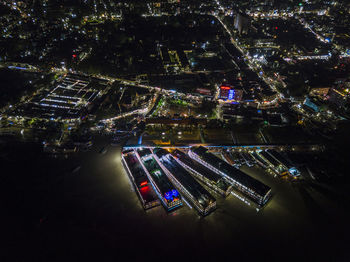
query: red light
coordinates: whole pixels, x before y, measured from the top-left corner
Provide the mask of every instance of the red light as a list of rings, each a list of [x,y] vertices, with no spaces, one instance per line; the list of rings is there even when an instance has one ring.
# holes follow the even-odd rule
[[[141,188],[140,187],[140,191],[143,193],[145,193],[149,191],[151,189],[147,186],[145,186]]]
[[[75,54],[73,54],[72,57],[75,58],[78,56]]]
[[[147,185],[148,182],[146,181],[142,182],[140,185],[141,187]]]
[[[231,87],[225,86],[221,86],[220,89],[229,90],[231,89]]]
[[[276,25],[275,29],[277,30],[278,28]]]

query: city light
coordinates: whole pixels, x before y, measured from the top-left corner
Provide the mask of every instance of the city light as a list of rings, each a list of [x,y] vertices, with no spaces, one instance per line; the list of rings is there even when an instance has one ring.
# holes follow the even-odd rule
[[[11,228],[15,240],[22,240],[24,232],[39,232],[29,246],[30,252],[17,252],[23,247],[11,240],[11,261],[35,260],[38,250],[48,250],[64,261],[71,252],[59,252],[60,245],[54,239],[59,231],[58,240],[69,245],[65,249],[89,258],[126,252],[131,260],[159,257],[187,257],[192,252],[198,261],[218,258],[255,261],[270,253],[277,259],[285,260],[286,254],[293,260],[312,256],[315,261],[344,261],[347,241],[337,235],[349,236],[346,223],[349,219],[346,210],[348,188],[350,115],[350,6],[347,1],[269,1],[184,1],[177,0],[155,1],[121,1],[99,0],[61,1],[37,0],[33,1],[3,0],[0,4],[1,39],[0,44],[0,156],[3,166],[6,207],[13,207],[25,223]],[[91,254],[96,243],[100,253],[96,256]],[[80,252],[86,243],[90,243],[84,252]],[[331,246],[324,239],[332,239]],[[47,260],[45,252],[39,255]]]

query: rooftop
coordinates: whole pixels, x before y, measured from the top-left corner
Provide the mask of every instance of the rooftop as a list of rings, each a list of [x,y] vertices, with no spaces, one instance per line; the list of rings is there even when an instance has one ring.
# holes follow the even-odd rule
[[[202,146],[192,148],[192,151],[202,158],[205,161],[214,167],[221,171],[234,180],[243,185],[257,192],[259,195],[264,196],[270,191],[270,187],[244,173],[238,169],[228,164],[228,163],[209,152],[208,149]]]
[[[171,192],[174,188],[168,178],[153,157],[151,157],[151,158],[143,162],[146,168],[150,174],[152,178],[161,192],[163,196],[168,192]]]
[[[196,162],[193,160],[183,152],[179,150],[175,150],[172,154],[182,162],[207,178],[212,181],[217,182],[222,179],[222,177],[211,170],[202,165],[197,162]]]
[[[215,202],[215,198],[201,185],[191,176],[187,170],[180,165],[178,163],[170,154],[169,152],[163,149],[155,149],[154,151],[157,156],[165,167],[169,170],[179,183],[193,196],[203,209],[204,209],[214,202]]]

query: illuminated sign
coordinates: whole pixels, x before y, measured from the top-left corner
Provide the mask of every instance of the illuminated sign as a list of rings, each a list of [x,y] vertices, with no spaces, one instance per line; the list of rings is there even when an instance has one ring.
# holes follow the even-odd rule
[[[174,202],[178,200],[179,198],[179,194],[177,190],[176,189],[172,189],[174,190],[169,191],[164,194],[164,196],[168,203],[169,202]]]
[[[229,100],[233,100],[235,96],[235,92],[234,89],[231,89],[229,92],[228,98]]]
[[[226,90],[230,90],[232,88],[228,86],[221,86],[220,89]]]

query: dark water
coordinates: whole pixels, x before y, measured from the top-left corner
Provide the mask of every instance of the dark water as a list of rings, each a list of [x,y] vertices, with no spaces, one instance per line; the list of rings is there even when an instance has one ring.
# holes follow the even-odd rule
[[[292,184],[275,179],[254,168],[244,170],[272,187],[274,196],[267,206],[258,212],[232,196],[224,200],[217,195],[218,209],[208,217],[202,218],[187,206],[168,214],[160,207],[144,212],[136,195],[120,162],[120,148],[107,145],[109,139],[101,137],[97,139],[91,151],[79,153],[67,159],[49,157],[41,152],[41,148],[32,144],[1,144],[1,199],[4,221],[2,225],[6,244],[2,246],[1,261],[57,261],[76,260],[115,261],[122,258],[126,261],[157,259],[166,260],[173,258],[198,261],[210,258],[215,262],[219,258],[270,261],[276,259],[290,260],[349,261],[348,245],[349,219],[346,208],[347,204],[335,189],[322,184],[315,185],[312,183]],[[106,145],[107,154],[99,154],[100,149]],[[82,166],[79,170],[72,173],[76,166]]]

